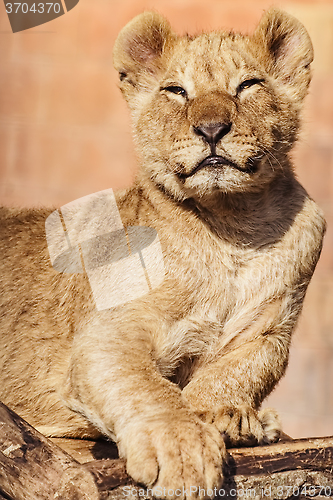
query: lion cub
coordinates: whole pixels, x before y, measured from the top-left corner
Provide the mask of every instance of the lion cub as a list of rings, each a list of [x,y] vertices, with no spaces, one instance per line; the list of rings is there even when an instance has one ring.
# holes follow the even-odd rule
[[[147,12],[135,18],[120,33],[114,47],[114,65],[120,76],[120,88],[131,109],[135,138],[142,166],[134,187],[117,195],[117,203],[124,226],[148,226],[156,230],[161,243],[166,274],[163,283],[142,297],[111,309],[96,311],[86,275],[59,273],[51,267],[45,236],[45,219],[52,211],[1,209],[1,399],[48,436],[95,437],[100,433],[116,441],[121,455],[127,459],[128,472],[135,480],[153,487],[156,496],[172,498],[191,495],[196,487],[207,495],[221,484],[225,443],[233,446],[272,442],[279,438],[280,425],[274,410],[259,410],[263,399],[271,392],[286,370],[291,336],[301,310],[305,292],[319,257],[325,225],[321,212],[295,178],[288,155],[297,138],[302,102],[308,90],[313,52],[309,37],[303,26],[290,15],[275,9],[266,12],[252,36],[221,32],[204,33],[197,36],[178,37],[159,14]]]

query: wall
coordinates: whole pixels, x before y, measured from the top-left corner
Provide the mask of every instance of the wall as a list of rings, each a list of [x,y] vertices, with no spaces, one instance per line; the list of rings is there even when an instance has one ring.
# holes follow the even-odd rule
[[[116,85],[118,77],[112,67],[112,46],[118,31],[136,14],[152,8],[164,14],[180,33],[222,28],[251,32],[265,9],[272,4],[272,0],[222,0],[121,0],[80,0],[79,4],[67,14],[49,23],[26,31],[12,34],[2,1],[0,8],[0,204],[21,206],[60,205],[87,194],[109,187],[115,189],[129,185],[135,175],[136,163],[131,137],[129,116]],[[303,315],[295,336],[287,375],[267,403],[278,408],[282,415],[285,431],[294,437],[305,436],[333,435],[333,232],[331,228],[333,211],[333,1],[280,1],[278,5],[297,16],[309,30],[315,49],[314,76],[306,107],[304,129],[300,143],[294,155],[297,175],[308,191],[324,209],[329,225],[322,256],[306,299]]]

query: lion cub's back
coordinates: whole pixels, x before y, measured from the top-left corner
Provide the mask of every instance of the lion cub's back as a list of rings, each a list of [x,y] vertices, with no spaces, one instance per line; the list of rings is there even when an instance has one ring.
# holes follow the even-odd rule
[[[0,298],[0,302],[3,312],[10,314],[17,309],[18,305],[22,302],[23,296],[32,298],[40,281],[38,277],[41,273],[45,272],[47,267],[46,263],[47,255],[45,232],[45,219],[48,214],[45,210],[38,211],[32,210],[22,210],[7,208],[0,208]]]
[[[0,301],[2,309],[8,307],[4,312],[11,315],[22,303],[23,299],[28,303],[42,292],[43,282],[42,276],[52,272],[48,255],[45,233],[45,220],[50,211],[42,210],[31,210],[25,209],[21,210],[8,208],[0,208],[0,287]]]
[[[88,285],[84,276],[59,273],[52,268],[47,247],[45,231],[45,220],[52,210],[42,209],[38,210],[26,209],[21,210],[8,208],[0,208],[0,345],[5,337],[16,335],[21,337],[26,334],[31,338],[42,338],[57,335],[59,328],[63,331],[70,328],[79,310],[85,309],[83,300],[87,301],[86,289]],[[78,304],[73,309],[73,304]]]

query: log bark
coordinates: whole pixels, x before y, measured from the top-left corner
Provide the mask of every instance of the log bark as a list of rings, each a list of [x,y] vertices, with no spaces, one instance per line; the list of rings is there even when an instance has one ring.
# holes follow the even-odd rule
[[[145,488],[135,484],[127,474],[125,461],[118,458],[116,447],[113,443],[102,441],[85,441],[65,439],[47,439],[0,402],[0,500],[98,500],[143,500],[149,497]],[[271,499],[277,500],[319,498],[324,500],[333,497],[333,436],[328,438],[306,439],[282,442],[269,446],[228,450],[228,461],[224,469],[224,483],[214,493],[220,499],[262,500]]]
[[[4,405],[0,402],[0,494],[5,498],[16,500],[50,500],[54,498],[58,500],[99,500],[99,494],[93,477],[87,469],[83,467],[73,458],[55,445]]]
[[[327,500],[333,496],[333,436],[328,438],[304,439],[283,442],[267,446],[228,450],[228,461],[224,469],[225,478],[221,488],[216,490],[216,496],[221,499],[246,499],[261,500],[266,499],[285,500],[293,498],[305,499],[319,497]],[[106,460],[89,461],[84,465],[94,477],[101,495],[101,499],[123,500],[137,498],[143,500],[149,497],[145,488],[136,486],[126,472],[126,463],[122,460]],[[95,453],[98,452],[98,443],[95,443]]]
[[[293,470],[304,469],[316,471],[321,470],[333,474],[333,437],[324,438],[300,439],[285,443],[278,443],[268,446],[229,450],[230,454],[228,465],[228,475],[244,475],[259,474],[263,472],[270,474]]]

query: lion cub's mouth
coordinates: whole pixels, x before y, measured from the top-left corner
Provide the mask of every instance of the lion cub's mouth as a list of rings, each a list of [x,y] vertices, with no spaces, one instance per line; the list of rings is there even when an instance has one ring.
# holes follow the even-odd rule
[[[177,173],[178,177],[182,179],[188,178],[192,176],[202,169],[207,167],[216,168],[220,168],[224,166],[230,166],[240,171],[248,173],[254,173],[255,169],[255,165],[253,162],[249,162],[245,168],[240,167],[240,166],[226,158],[222,156],[216,155],[209,155],[195,167],[191,172],[187,173],[180,173],[182,172]]]

